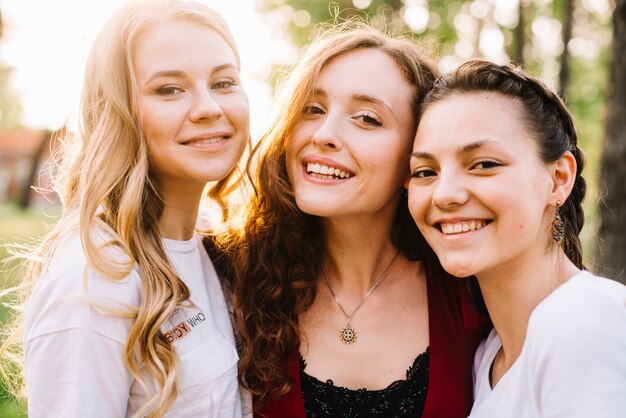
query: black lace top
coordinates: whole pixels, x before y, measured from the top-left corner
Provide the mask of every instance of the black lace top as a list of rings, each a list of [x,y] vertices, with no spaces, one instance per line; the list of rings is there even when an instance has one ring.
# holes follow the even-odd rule
[[[428,383],[429,363],[429,347],[424,352],[417,356],[413,364],[406,372],[407,379],[393,382],[386,389],[376,390],[359,389],[355,390],[334,386],[332,379],[322,382],[305,373],[306,362],[300,355],[300,378],[306,416],[310,418],[331,417],[335,418],[378,417],[420,417],[424,408]]]

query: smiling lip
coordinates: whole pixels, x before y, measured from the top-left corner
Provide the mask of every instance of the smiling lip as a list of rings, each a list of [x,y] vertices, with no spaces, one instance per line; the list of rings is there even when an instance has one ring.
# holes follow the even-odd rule
[[[198,135],[181,142],[182,145],[187,145],[196,147],[203,148],[214,146],[222,143],[229,139],[230,139],[231,135],[225,132],[213,132],[215,133],[210,133]]]
[[[346,180],[354,176],[354,173],[344,166],[332,160],[323,158],[313,157],[303,158],[303,167],[305,172],[309,178],[314,178],[318,180],[331,180],[335,181],[340,180]]]
[[[490,220],[480,219],[457,219],[453,220],[443,220],[433,223],[434,227],[440,230],[441,233],[447,236],[456,235],[480,230],[490,223]]]

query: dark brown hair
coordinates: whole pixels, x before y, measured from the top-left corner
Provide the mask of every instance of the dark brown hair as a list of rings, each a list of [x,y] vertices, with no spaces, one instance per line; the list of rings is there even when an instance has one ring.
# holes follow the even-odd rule
[[[563,247],[568,258],[579,268],[584,268],[579,234],[584,224],[584,214],[582,206],[586,191],[586,183],[581,174],[585,161],[584,155],[577,145],[577,136],[572,117],[562,99],[540,80],[524,71],[518,66],[510,65],[499,65],[485,60],[469,60],[453,71],[444,75],[438,79],[422,104],[420,110],[420,117],[429,106],[453,94],[480,91],[489,91],[498,93],[515,100],[522,105],[525,113],[521,116],[524,123],[537,141],[540,156],[544,163],[556,162],[566,152],[571,152],[575,158],[577,166],[575,184],[570,195],[561,207],[561,216],[565,225]]]

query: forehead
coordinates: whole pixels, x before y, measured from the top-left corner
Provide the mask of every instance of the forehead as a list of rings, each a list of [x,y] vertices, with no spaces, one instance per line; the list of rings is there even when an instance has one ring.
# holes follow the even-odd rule
[[[216,60],[236,63],[235,53],[223,37],[214,29],[209,26],[191,20],[181,19],[173,19],[147,27],[139,33],[134,43],[133,54],[134,65],[155,67],[198,63],[203,64]]]
[[[337,94],[346,91],[353,91],[358,90],[363,94],[373,93],[382,94],[402,100],[412,100],[414,88],[407,80],[404,74],[398,65],[389,55],[377,48],[362,48],[347,52],[333,58],[324,65],[317,80],[317,87],[324,89],[332,85],[332,92]]]
[[[414,151],[427,151],[438,150],[445,152],[450,149],[462,147],[469,143],[486,140],[499,143],[510,148],[531,146],[535,148],[535,141],[524,121],[525,112],[522,106],[517,100],[495,92],[480,91],[468,93],[455,93],[435,102],[427,107],[419,123],[414,145]]]
[[[515,122],[522,122],[524,115],[524,109],[518,100],[497,92],[487,91],[474,91],[470,92],[455,92],[435,102],[426,108],[424,113],[424,117],[440,116],[443,113],[453,111],[456,120],[476,120],[482,122],[477,125],[483,125],[483,122],[494,121],[494,119],[505,119],[508,123]]]

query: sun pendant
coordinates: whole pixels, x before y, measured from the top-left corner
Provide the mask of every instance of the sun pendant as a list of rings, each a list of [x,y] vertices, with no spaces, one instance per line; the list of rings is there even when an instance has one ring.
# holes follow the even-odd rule
[[[351,344],[357,341],[357,334],[355,330],[348,324],[339,334],[342,343],[347,344]]]

